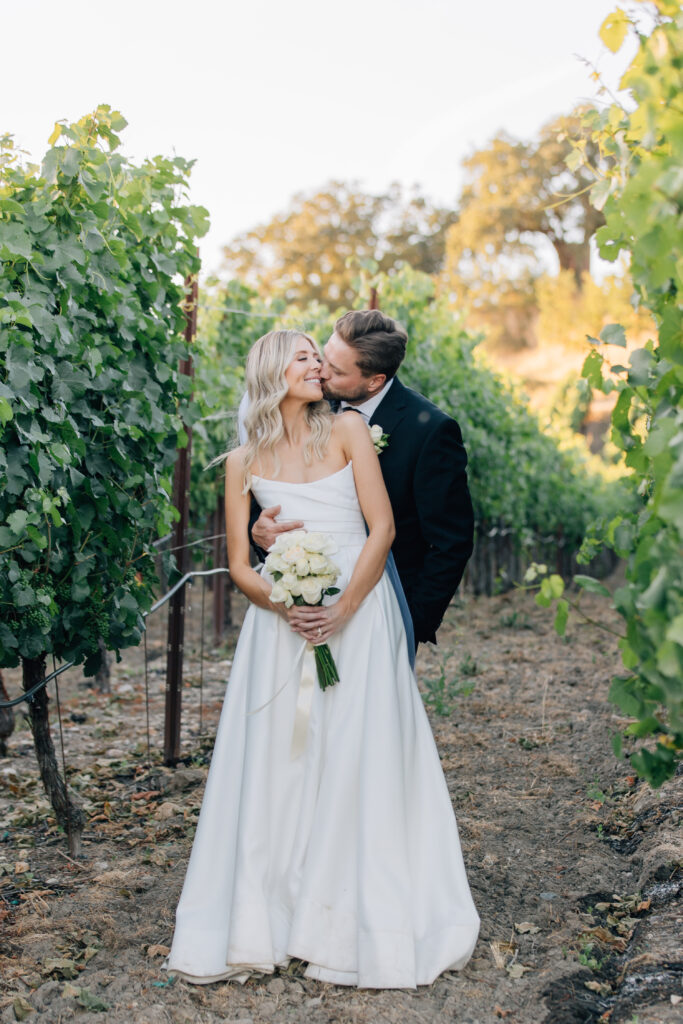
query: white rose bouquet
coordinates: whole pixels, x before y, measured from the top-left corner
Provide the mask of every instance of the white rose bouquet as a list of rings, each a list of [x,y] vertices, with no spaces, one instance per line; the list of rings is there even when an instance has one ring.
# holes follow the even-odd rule
[[[332,538],[328,534],[296,530],[278,536],[265,561],[265,567],[272,576],[274,581],[270,596],[272,603],[284,603],[286,608],[296,605],[322,606],[324,596],[340,593],[334,585],[340,573],[340,568],[328,557],[338,549]],[[324,690],[339,680],[338,672],[327,643],[314,645],[314,650],[319,686]]]

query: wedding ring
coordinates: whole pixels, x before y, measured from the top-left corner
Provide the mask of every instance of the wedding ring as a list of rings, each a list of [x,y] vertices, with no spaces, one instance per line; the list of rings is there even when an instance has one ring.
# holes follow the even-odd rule
[[[322,634],[322,630],[321,627],[318,627],[317,634],[319,636],[323,635]]]

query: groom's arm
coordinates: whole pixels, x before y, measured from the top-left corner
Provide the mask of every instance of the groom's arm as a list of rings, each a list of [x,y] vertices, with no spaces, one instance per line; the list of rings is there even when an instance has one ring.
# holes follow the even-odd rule
[[[252,494],[251,497],[250,512],[248,528],[249,543],[260,562],[264,562],[267,555],[267,552],[257,545],[254,540],[252,532],[255,524],[261,514],[262,509]]]
[[[304,528],[304,522],[299,520],[277,521],[277,517],[282,509],[280,505],[262,509],[252,494],[251,496],[250,515],[248,529],[249,541],[252,549],[260,561],[264,562],[268,551],[277,538],[281,533]]]
[[[412,589],[409,600],[417,642],[434,641],[436,630],[461,579],[467,562],[473,550],[474,519],[466,472],[467,458],[459,426],[453,419],[445,419],[429,435],[422,446],[414,476],[414,495],[422,533],[427,549],[422,570]]]

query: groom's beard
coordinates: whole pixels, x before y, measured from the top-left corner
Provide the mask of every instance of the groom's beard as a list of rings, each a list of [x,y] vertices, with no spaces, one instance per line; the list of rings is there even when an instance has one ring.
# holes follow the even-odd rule
[[[345,401],[351,403],[361,403],[367,400],[370,396],[369,392],[362,385],[352,391],[347,391],[341,392],[329,387],[324,380],[321,384],[324,398],[330,401]]]

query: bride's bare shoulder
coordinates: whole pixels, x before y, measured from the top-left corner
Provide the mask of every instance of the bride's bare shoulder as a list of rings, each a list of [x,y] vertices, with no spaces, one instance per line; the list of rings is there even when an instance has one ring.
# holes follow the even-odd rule
[[[227,453],[225,460],[226,466],[229,464],[235,467],[243,469],[245,460],[246,446],[242,445],[233,449]]]
[[[364,417],[353,411],[346,411],[335,415],[333,423],[333,431],[332,436],[337,440],[344,445],[353,442],[354,439],[360,438],[364,440],[369,431]]]
[[[342,437],[352,436],[354,432],[362,432],[363,428],[367,429],[363,416],[350,410],[346,410],[334,416],[332,424],[332,435]]]
[[[226,486],[228,486],[230,481],[242,481],[244,477],[245,465],[245,446],[240,446],[230,451],[227,455],[225,459]]]

